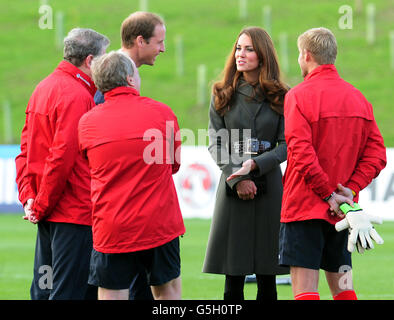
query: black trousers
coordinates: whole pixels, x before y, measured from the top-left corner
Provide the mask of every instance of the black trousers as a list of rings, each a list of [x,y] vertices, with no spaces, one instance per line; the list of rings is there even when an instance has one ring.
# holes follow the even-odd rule
[[[276,279],[276,275],[260,275],[256,274],[257,286],[257,293],[256,300],[260,301],[265,300],[277,300]],[[225,281],[224,300],[244,300],[244,289],[245,277],[244,275],[236,276],[226,275]]]
[[[97,290],[98,288],[87,283],[90,266],[90,259],[92,248],[92,234],[91,227],[82,225],[42,221],[37,223],[37,232],[33,278],[30,290],[30,295],[32,300],[96,300],[98,294]],[[153,300],[153,297],[144,269],[135,276],[130,286],[129,300]]]
[[[32,300],[92,300],[97,299],[97,288],[92,286],[88,285],[87,281],[89,272],[90,258],[92,247],[92,233],[91,226],[43,221],[38,223],[34,265],[34,274],[30,292]]]

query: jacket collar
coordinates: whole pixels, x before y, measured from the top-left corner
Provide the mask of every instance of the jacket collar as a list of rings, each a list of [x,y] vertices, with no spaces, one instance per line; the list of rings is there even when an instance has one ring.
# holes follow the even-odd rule
[[[131,87],[121,86],[122,87],[117,87],[111,90],[104,93],[104,95],[105,101],[110,100],[120,95],[133,95],[138,96],[140,95],[138,91],[135,89]]]
[[[70,62],[64,60],[59,63],[57,69],[70,75],[85,87],[89,92],[93,97],[94,95],[97,90],[93,81],[89,76],[77,67],[70,63]]]
[[[305,76],[304,81],[308,80],[316,76],[321,75],[328,75],[336,77],[339,77],[336,67],[332,64],[325,64],[317,67]]]
[[[252,85],[251,85],[246,81],[242,78],[240,78],[237,85],[236,91],[259,102],[260,102],[265,99],[264,98],[262,95],[258,96],[259,95],[255,96],[254,90]]]

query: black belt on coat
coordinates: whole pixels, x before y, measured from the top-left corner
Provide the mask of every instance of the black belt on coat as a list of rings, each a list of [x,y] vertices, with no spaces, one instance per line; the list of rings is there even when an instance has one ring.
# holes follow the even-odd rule
[[[249,138],[242,141],[237,141],[232,143],[232,151],[237,154],[244,154],[259,155],[270,150],[271,150],[271,143],[268,141],[259,140],[256,138]]]

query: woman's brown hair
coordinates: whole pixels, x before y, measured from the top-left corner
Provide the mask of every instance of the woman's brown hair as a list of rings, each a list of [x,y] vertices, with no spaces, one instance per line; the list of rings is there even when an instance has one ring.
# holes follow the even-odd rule
[[[270,103],[271,108],[279,114],[283,114],[284,97],[288,89],[286,85],[284,85],[280,79],[280,71],[276,52],[272,40],[266,31],[258,27],[247,27],[240,32],[224,67],[222,79],[213,85],[213,94],[215,97],[215,107],[218,112],[223,115],[228,111],[231,106],[231,101],[239,80],[242,74],[236,69],[235,53],[239,37],[243,34],[248,35],[252,41],[253,47],[257,55],[260,62],[260,70],[258,83],[254,84],[255,89],[260,89],[263,95]]]

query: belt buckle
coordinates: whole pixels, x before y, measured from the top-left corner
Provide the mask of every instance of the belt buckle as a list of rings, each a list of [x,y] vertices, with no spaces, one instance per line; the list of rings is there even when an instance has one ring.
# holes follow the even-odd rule
[[[256,138],[248,138],[244,146],[244,154],[248,154],[257,155],[259,150],[259,140]]]
[[[271,143],[268,141],[260,141],[260,143],[259,152],[263,153],[269,150],[271,146]]]
[[[243,149],[243,143],[240,141],[236,141],[238,142],[234,142],[233,145],[234,152],[238,154],[242,153]]]

